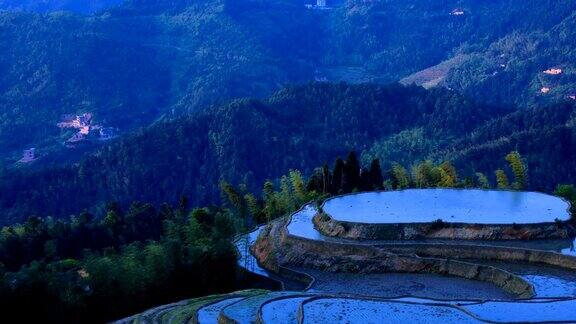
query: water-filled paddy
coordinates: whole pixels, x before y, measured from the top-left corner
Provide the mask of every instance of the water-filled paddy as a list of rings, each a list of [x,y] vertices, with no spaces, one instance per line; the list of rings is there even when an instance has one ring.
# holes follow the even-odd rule
[[[382,273],[370,274],[344,273],[332,273],[311,269],[297,269],[298,271],[305,272],[314,277],[315,281],[309,292],[337,294],[349,294],[387,298],[392,298],[406,296],[450,300],[476,300],[511,299],[515,297],[490,283],[454,277],[450,277],[431,274]]]
[[[536,295],[535,297],[543,298],[560,297],[564,298],[569,297],[576,297],[576,272],[568,269],[563,269],[539,264],[519,263],[496,261],[471,260],[471,262],[481,263],[502,269],[518,275],[533,285]]]
[[[566,301],[542,302],[490,302],[474,305],[465,305],[464,308],[473,313],[481,319],[494,322],[523,322],[527,323],[542,322],[556,322],[573,323],[574,318],[576,318],[576,300],[564,300]]]
[[[336,220],[360,223],[428,223],[439,219],[451,223],[502,224],[526,224],[550,222],[569,219],[569,204],[560,198],[536,192],[495,191],[485,190],[431,189],[411,189],[411,190],[363,193],[338,197],[326,201],[323,208],[326,213]]]
[[[440,306],[409,304],[364,300],[355,300],[340,298],[328,298],[315,300],[304,305],[303,309],[304,317],[304,323],[412,323],[482,323],[465,313],[455,308]]]
[[[260,306],[264,303],[270,300],[285,296],[289,296],[293,293],[290,292],[283,291],[279,292],[272,292],[244,299],[238,302],[234,303],[227,307],[222,310],[222,313],[228,318],[232,318],[238,323],[254,323],[256,319]]]
[[[254,256],[250,252],[250,246],[255,243],[263,227],[261,226],[249,233],[241,236],[236,239],[235,242],[236,247],[239,254],[238,265],[243,268],[251,272],[267,277],[269,276],[269,273],[258,265],[257,261]]]
[[[483,246],[487,245],[494,246],[510,247],[548,251],[553,251],[568,255],[576,255],[576,239],[553,239],[526,241],[522,240],[516,241],[489,241],[467,240],[453,240],[431,239],[426,239],[410,241],[402,240],[380,240],[376,241],[372,240],[364,240],[364,241],[335,238],[322,235],[314,226],[312,219],[317,212],[316,208],[311,204],[305,206],[300,210],[293,214],[287,229],[289,234],[300,237],[318,241],[341,242],[375,245],[398,243],[446,244],[477,245]]]
[[[214,323],[214,324],[218,323],[218,317],[221,311],[226,307],[234,303],[244,299],[244,297],[236,297],[234,298],[230,298],[224,299],[220,301],[206,306],[198,310],[197,314],[199,323],[204,323],[209,324]]]
[[[291,297],[293,298],[288,298],[274,301],[266,304],[262,307],[262,318],[264,323],[298,323],[297,316],[298,308],[302,302],[311,297]]]

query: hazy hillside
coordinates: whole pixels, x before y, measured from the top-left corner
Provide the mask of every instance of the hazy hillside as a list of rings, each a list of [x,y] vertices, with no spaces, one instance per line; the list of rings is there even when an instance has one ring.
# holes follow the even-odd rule
[[[113,6],[119,5],[123,0],[0,0],[0,10],[16,10],[38,12],[68,11],[85,14],[94,13]]]
[[[96,123],[119,129],[120,133],[147,125],[161,116],[169,116],[224,102],[230,98],[264,96],[286,84],[314,79],[357,82],[391,82],[441,62],[460,52],[481,53],[493,43],[503,38],[540,30],[548,31],[563,21],[569,27],[572,23],[567,19],[576,7],[575,1],[528,0],[519,5],[517,1],[503,0],[486,2],[446,0],[375,1],[369,2],[353,0],[330,2],[331,10],[309,10],[304,7],[306,1],[214,0],[188,1],[133,0],[95,16],[78,16],[60,13],[44,14],[4,12],[0,14],[0,135],[0,159],[10,167],[20,158],[21,149],[37,146],[39,157],[49,157],[62,150],[62,145],[71,135],[55,127],[63,114],[93,113]],[[479,101],[494,98],[491,102],[505,101],[505,95],[481,96],[485,87],[476,82],[472,85],[453,86]],[[563,35],[551,32],[550,37]],[[463,75],[464,80],[475,80]]]
[[[38,15],[23,13],[0,13],[0,47],[7,49],[0,57],[0,144],[4,149],[0,155],[17,160],[21,149],[31,146],[42,148],[58,148],[71,135],[62,133],[56,126],[63,114],[93,113],[96,122],[125,131],[148,124],[160,115],[191,110],[230,98],[251,94],[262,95],[290,80],[303,80],[297,63],[287,59],[274,58],[265,46],[227,13],[225,5],[216,1],[201,1],[174,15],[149,15],[128,8],[96,17],[81,17],[65,14]],[[267,29],[272,38],[274,30],[283,30],[282,19],[275,19],[275,27]],[[289,21],[306,22],[302,17],[288,17]],[[286,72],[288,65],[292,65],[290,72]],[[285,41],[294,44],[293,38]]]
[[[503,160],[494,158],[512,150],[519,150],[523,154],[530,169],[530,187],[535,190],[552,191],[557,183],[570,183],[576,181],[576,104],[570,101],[563,104],[532,109],[513,113],[503,118],[496,119],[477,129],[470,135],[450,146],[448,151],[435,156],[444,156],[459,165],[470,170],[480,170],[492,173]]]
[[[388,322],[404,318],[409,322],[516,321],[567,322],[574,319],[576,251],[576,0],[163,0],[0,0],[0,302],[5,318],[17,318],[19,322],[79,323],[206,322]],[[383,239],[410,243],[381,245]],[[483,300],[462,305],[459,300]]]
[[[541,105],[568,99],[576,101],[576,68],[574,64],[576,57],[574,42],[576,38],[575,28],[576,22],[576,11],[556,25],[549,27],[539,26],[523,32],[515,32],[491,44],[486,50],[476,51],[468,54],[468,60],[453,68],[444,84],[471,97],[484,97],[486,102],[528,107]]]
[[[479,125],[488,119],[506,112],[502,110],[474,105],[456,94],[443,90],[428,91],[415,87],[332,84],[319,84],[287,88],[264,100],[242,100],[193,114],[189,117],[169,122],[162,122],[114,144],[105,147],[76,166],[29,173],[24,170],[7,175],[0,183],[0,190],[5,193],[0,199],[0,208],[6,217],[3,221],[22,218],[31,213],[62,215],[84,208],[103,205],[110,200],[123,202],[137,200],[163,202],[182,195],[188,196],[192,204],[217,202],[219,198],[219,182],[224,179],[236,183],[246,183],[251,190],[259,191],[261,183],[268,178],[274,179],[294,167],[310,175],[312,168],[354,149],[360,151],[367,149],[376,141],[408,129],[423,127],[429,137],[441,143],[463,136],[475,125]]]

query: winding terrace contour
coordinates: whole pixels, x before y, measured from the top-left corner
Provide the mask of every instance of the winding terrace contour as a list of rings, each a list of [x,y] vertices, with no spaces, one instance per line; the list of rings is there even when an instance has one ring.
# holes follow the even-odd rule
[[[178,314],[185,313],[189,323],[314,323],[320,322],[379,323],[519,323],[576,323],[576,256],[568,203],[559,198],[538,193],[516,193],[497,191],[435,189],[353,194],[328,199],[319,207],[310,203],[291,215],[274,221],[237,240],[241,266],[250,273],[280,282],[284,289],[280,292],[241,292],[209,300],[213,301],[202,308],[195,299],[183,304],[196,305],[185,309],[177,302],[171,312]],[[483,206],[469,204],[478,197],[494,196],[493,201]],[[164,307],[157,312],[163,319],[183,318],[171,316],[168,308]],[[397,197],[406,194],[414,196],[413,205],[406,207],[410,200]],[[465,210],[467,214],[459,215],[453,211]],[[136,322],[137,316],[124,322]],[[144,313],[148,319],[154,311]],[[457,195],[468,196],[458,200]]]
[[[569,226],[563,226],[570,218],[569,203],[557,197],[535,192],[527,192],[460,189],[412,189],[399,191],[363,193],[336,197],[329,199],[322,204],[321,210],[314,218],[314,223],[323,235],[352,239],[369,240],[406,240],[427,239],[474,240],[512,240],[561,239],[573,236]]]

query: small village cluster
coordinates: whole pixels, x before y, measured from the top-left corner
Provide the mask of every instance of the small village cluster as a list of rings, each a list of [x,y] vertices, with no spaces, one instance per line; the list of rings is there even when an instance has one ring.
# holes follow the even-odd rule
[[[457,8],[453,10],[450,14],[450,15],[455,16],[462,16],[466,13],[465,12],[463,9]]]
[[[70,137],[66,140],[65,144],[70,147],[77,143],[84,141],[88,139],[93,139],[102,141],[109,140],[115,137],[117,133],[115,128],[110,127],[106,127],[99,125],[93,123],[93,115],[90,113],[84,113],[79,115],[66,115],[62,117],[60,122],[56,125],[61,129],[73,129],[77,131]],[[23,150],[22,157],[18,162],[21,163],[29,163],[37,160],[36,148],[33,147]]]
[[[100,125],[93,125],[93,115],[90,113],[85,113],[83,114],[74,116],[70,115],[63,116],[62,121],[57,124],[59,128],[64,129],[75,129],[78,131],[66,141],[70,144],[75,143],[85,140],[90,134],[96,133],[96,138],[103,140],[107,140],[112,138],[115,136],[115,132],[113,128],[108,127],[104,127]]]
[[[551,67],[541,72],[544,74],[550,76],[558,76],[562,75],[565,71],[561,68],[555,67]],[[552,87],[548,85],[543,85],[540,89],[540,93],[544,95],[548,94],[552,91]],[[567,99],[576,100],[576,93],[572,94],[570,94],[566,96]]]
[[[331,8],[327,6],[327,0],[316,0],[316,4],[306,4],[305,7],[309,9],[329,9]]]

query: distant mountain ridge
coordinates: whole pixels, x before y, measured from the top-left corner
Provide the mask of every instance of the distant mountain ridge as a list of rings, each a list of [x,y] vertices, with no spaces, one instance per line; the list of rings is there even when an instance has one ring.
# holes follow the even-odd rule
[[[564,100],[576,100],[576,31],[576,11],[572,11],[569,15],[557,24],[548,28],[535,28],[530,30],[514,32],[495,42],[486,49],[469,53],[468,59],[455,67],[451,70],[445,81],[445,85],[470,97],[486,96],[485,102],[496,104],[504,104],[525,107],[534,107]]]
[[[80,16],[68,13],[37,14],[25,12],[0,12],[0,145],[0,161],[9,165],[20,159],[23,148],[37,147],[40,158],[62,151],[62,144],[70,135],[55,127],[61,115],[91,113],[98,122],[118,128],[123,133],[148,125],[162,116],[172,117],[240,97],[263,97],[285,85],[313,80],[386,83],[395,81],[448,59],[457,53],[482,53],[492,44],[510,35],[550,30],[564,21],[571,26],[568,18],[576,8],[576,1],[529,0],[519,3],[513,0],[502,0],[486,2],[449,0],[440,2],[424,0],[394,1],[340,1],[331,10],[314,10],[305,8],[306,1],[276,0],[130,0],[102,11],[94,16]],[[479,101],[492,99],[481,90],[496,88],[493,105],[505,100],[506,89],[518,86],[503,79],[490,84],[509,85],[498,88],[482,84],[493,77],[468,76],[464,71],[474,74],[475,65],[461,65],[446,78],[450,87]],[[557,89],[553,87],[550,97],[556,99]],[[513,74],[519,81],[521,74]]]
[[[65,215],[78,209],[102,206],[110,200],[122,202],[136,200],[162,202],[183,195],[189,197],[191,204],[208,204],[218,202],[220,195],[218,185],[221,180],[247,184],[252,191],[258,191],[266,178],[274,179],[291,169],[299,169],[309,175],[314,167],[347,154],[349,150],[365,151],[377,140],[391,136],[404,130],[420,127],[425,128],[426,135],[441,142],[445,139],[458,138],[490,118],[504,114],[507,110],[478,106],[454,93],[444,90],[429,91],[415,87],[314,83],[309,85],[285,88],[265,100],[243,99],[194,113],[187,117],[159,123],[103,148],[77,165],[30,172],[24,170],[8,173],[0,183],[0,191],[5,192],[0,199],[0,211],[11,218],[31,214]]]
[[[63,215],[81,208],[100,207],[108,200],[130,201],[137,199],[160,202],[184,194],[197,204],[218,201],[217,183],[222,179],[245,183],[253,189],[268,177],[273,178],[295,167],[308,174],[311,168],[355,148],[365,159],[380,158],[385,166],[394,161],[408,165],[421,158],[452,159],[463,168],[474,166],[488,173],[504,151],[519,148],[535,168],[531,188],[550,191],[551,179],[573,179],[571,149],[559,150],[558,142],[571,147],[573,126],[571,90],[576,84],[568,57],[572,58],[575,1],[536,0],[463,1],[372,1],[348,0],[326,10],[306,9],[305,1],[273,0],[131,0],[92,16],[63,13],[0,12],[0,172],[0,189],[4,187],[0,208],[9,222],[33,213]],[[66,149],[63,144],[74,134],[57,126],[63,115],[78,115],[91,113],[95,122],[128,135],[82,159],[82,153],[93,148]],[[311,80],[389,83],[425,69],[446,89],[426,90],[414,87],[336,84],[316,84],[278,89]],[[17,164],[24,149],[36,147],[36,158],[29,164]],[[437,66],[460,54],[464,59]],[[542,144],[548,145],[545,156],[537,148]],[[560,74],[546,74],[548,69],[562,69]],[[486,138],[474,137],[474,132],[484,133]],[[552,167],[567,158],[561,167]],[[518,125],[504,123],[516,119]]]
[[[68,11],[83,14],[91,14],[122,3],[122,0],[0,0],[0,10],[19,10],[43,13],[57,11]]]

